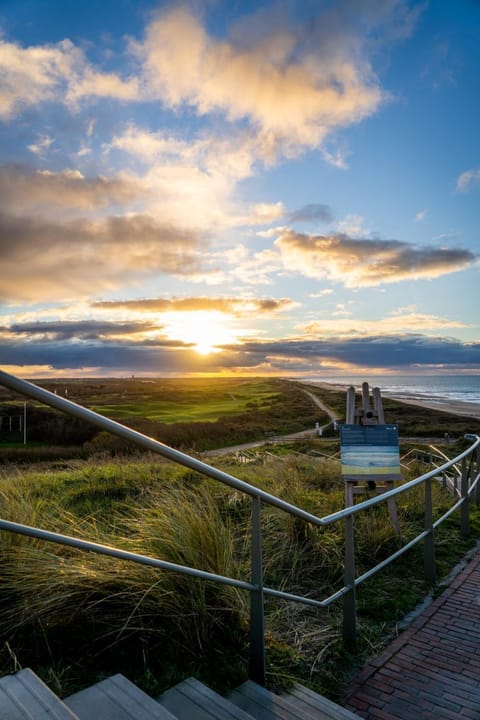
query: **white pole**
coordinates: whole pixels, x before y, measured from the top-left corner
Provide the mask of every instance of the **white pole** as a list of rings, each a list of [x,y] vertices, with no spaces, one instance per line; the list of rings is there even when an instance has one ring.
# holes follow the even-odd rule
[[[27,441],[27,430],[26,417],[27,403],[25,400],[24,405],[24,414],[23,433],[23,444],[26,445]]]

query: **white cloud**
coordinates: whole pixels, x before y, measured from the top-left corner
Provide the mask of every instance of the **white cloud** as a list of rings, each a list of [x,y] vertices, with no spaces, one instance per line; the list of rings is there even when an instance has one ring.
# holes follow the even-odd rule
[[[385,317],[369,320],[356,317],[341,318],[342,312],[336,313],[335,319],[324,319],[301,325],[296,328],[310,336],[361,337],[416,333],[421,331],[427,333],[434,333],[439,330],[456,329],[470,327],[466,323],[456,320],[419,312],[412,308],[400,308]]]
[[[466,191],[472,188],[471,187],[480,183],[480,168],[473,168],[462,173],[457,179],[457,189],[460,191]]]
[[[367,236],[369,235],[369,230],[365,228],[364,224],[365,220],[363,216],[356,214],[350,214],[336,224],[336,228],[338,232],[354,237]]]
[[[58,101],[76,110],[79,100],[89,97],[108,97],[120,100],[137,100],[141,97],[139,77],[123,79],[114,73],[104,73],[92,67],[81,50],[68,39],[55,44],[25,47],[0,39],[0,119],[6,120],[21,112],[25,108],[47,101]]]
[[[201,115],[220,112],[231,122],[247,119],[257,131],[263,158],[273,160],[280,150],[287,155],[295,154],[303,147],[318,147],[332,128],[350,125],[374,113],[384,99],[384,95],[366,57],[359,34],[344,28],[335,14],[328,14],[313,26],[292,30],[270,13],[270,20],[260,32],[259,18],[255,16],[245,20],[230,39],[221,41],[209,35],[198,19],[186,8],[177,8],[161,14],[148,26],[144,42],[135,44],[135,50],[143,65],[149,94],[160,98],[172,108],[188,103]]]
[[[266,224],[271,223],[283,217],[286,213],[285,206],[280,202],[275,203],[259,203],[251,207],[250,222],[253,224]]]
[[[48,150],[54,142],[53,138],[47,135],[40,135],[36,143],[31,144],[27,146],[29,151],[39,156],[43,156],[46,150]]]
[[[6,42],[0,39],[0,118],[8,119],[24,108],[59,96],[61,83],[70,75],[74,73],[74,66],[81,56],[70,41],[66,40],[55,45],[45,46],[34,46],[24,49],[18,44]]]

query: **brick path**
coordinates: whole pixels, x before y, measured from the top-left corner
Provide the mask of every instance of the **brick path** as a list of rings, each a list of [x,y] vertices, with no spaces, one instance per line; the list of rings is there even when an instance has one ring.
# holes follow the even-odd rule
[[[453,581],[447,590],[440,596],[399,636],[376,658],[370,661],[354,679],[344,706],[369,720],[453,720],[480,719],[480,551],[475,556]]]

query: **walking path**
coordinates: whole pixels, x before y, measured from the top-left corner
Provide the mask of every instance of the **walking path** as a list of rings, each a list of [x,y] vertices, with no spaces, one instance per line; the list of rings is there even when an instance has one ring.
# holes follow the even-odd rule
[[[480,550],[474,556],[443,593],[398,637],[376,658],[368,663],[352,682],[345,706],[367,720],[480,720]]]

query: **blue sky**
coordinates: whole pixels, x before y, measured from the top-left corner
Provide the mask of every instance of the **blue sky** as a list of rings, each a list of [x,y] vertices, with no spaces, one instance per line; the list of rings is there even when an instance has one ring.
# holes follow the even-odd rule
[[[72,1],[0,0],[0,364],[4,370],[27,377],[116,375],[259,374],[325,378],[356,374],[478,373],[480,369],[479,291],[480,101],[478,92],[480,5],[472,0],[417,2],[394,0],[353,0],[261,3],[229,2]]]

